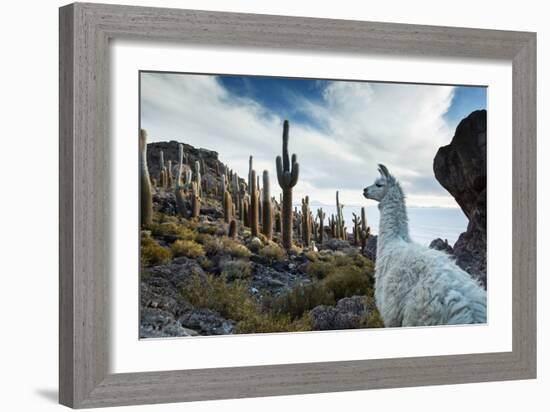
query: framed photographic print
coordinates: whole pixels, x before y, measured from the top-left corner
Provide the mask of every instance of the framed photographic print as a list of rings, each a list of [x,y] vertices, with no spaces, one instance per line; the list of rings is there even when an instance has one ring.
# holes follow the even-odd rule
[[[76,408],[533,378],[536,374],[536,299],[535,286],[536,218],[535,129],[536,37],[531,33],[76,3],[60,8],[60,402]]]

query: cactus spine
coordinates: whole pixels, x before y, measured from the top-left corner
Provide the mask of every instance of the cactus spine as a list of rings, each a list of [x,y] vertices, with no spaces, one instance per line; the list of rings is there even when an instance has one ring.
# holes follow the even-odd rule
[[[250,217],[250,221],[251,235],[254,236],[258,236],[259,230],[258,217],[259,219],[259,193],[256,184],[256,174],[255,170],[251,170],[251,184],[252,182],[251,191],[251,197],[249,213]]]
[[[268,240],[271,240],[273,235],[273,221],[272,206],[270,192],[270,184],[268,171],[264,170],[262,175],[263,181],[263,186],[262,195],[263,199],[262,204],[262,231]]]
[[[153,213],[152,202],[152,195],[151,180],[149,174],[147,163],[147,135],[144,129],[140,130],[139,138],[140,156],[139,160],[140,174],[140,220],[142,226],[148,226],[152,224],[152,217]]]
[[[233,219],[232,219],[229,224],[229,227],[228,236],[233,239],[236,239],[238,232],[238,224],[237,220]]]
[[[186,207],[185,203],[182,183],[183,167],[183,144],[178,144],[178,152],[179,162],[177,174],[176,179],[176,184],[175,193],[177,210],[179,215],[186,218]]]
[[[367,241],[369,237],[370,233],[370,228],[367,224],[366,214],[365,211],[365,207],[361,207],[361,229],[359,233],[359,235],[361,242],[361,253],[364,253]]]
[[[293,228],[292,223],[292,188],[296,185],[299,175],[299,165],[296,154],[292,154],[292,163],[290,160],[288,151],[289,129],[289,123],[285,119],[283,126],[283,134],[282,138],[283,142],[282,152],[282,156],[277,156],[276,161],[276,165],[278,182],[283,192],[282,213],[282,243],[284,248],[289,249],[292,247],[292,234]]]

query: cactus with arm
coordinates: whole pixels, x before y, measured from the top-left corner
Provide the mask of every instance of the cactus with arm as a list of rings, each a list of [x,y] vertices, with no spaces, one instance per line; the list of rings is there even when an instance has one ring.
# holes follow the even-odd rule
[[[177,174],[176,178],[176,182],[175,193],[177,210],[179,215],[186,218],[186,207],[184,199],[184,193],[182,184],[183,164],[183,145],[179,143],[178,148],[178,152],[179,162]]]
[[[361,251],[362,255],[364,253],[367,241],[370,234],[370,227],[367,226],[367,222],[365,210],[365,207],[361,207],[361,229],[359,235],[361,242]]]
[[[276,161],[276,165],[278,182],[283,192],[282,213],[282,243],[284,248],[288,250],[292,247],[292,233],[293,229],[292,224],[292,190],[298,181],[299,173],[299,165],[296,154],[292,154],[292,161],[290,161],[288,150],[289,130],[289,125],[286,119],[283,126],[283,141],[282,156],[277,156]]]
[[[319,235],[318,237],[319,241],[319,245],[321,248],[323,243],[324,229],[324,220],[326,216],[326,215],[322,208],[318,208],[320,209],[317,209],[317,216],[319,220]]]

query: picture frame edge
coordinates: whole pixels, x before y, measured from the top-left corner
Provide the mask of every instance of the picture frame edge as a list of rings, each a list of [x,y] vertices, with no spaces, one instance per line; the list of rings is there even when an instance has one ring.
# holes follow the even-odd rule
[[[108,301],[107,286],[107,244],[103,229],[109,222],[105,215],[108,167],[108,43],[112,38],[146,38],[151,30],[132,27],[132,19],[151,19],[177,9],[168,9],[83,3],[73,3],[59,9],[60,86],[60,127],[60,184],[59,357],[59,402],[73,408],[264,396],[332,391],[324,381],[316,387],[291,387],[279,382],[279,391],[270,379],[269,387],[255,386],[262,371],[290,371],[294,365],[282,365],[126,374],[110,374],[106,324]],[[334,391],[357,390],[375,388],[371,380],[382,373],[385,364],[394,374],[399,362],[409,365],[421,362],[435,362],[431,375],[429,368],[415,381],[405,373],[385,378],[386,387],[397,387],[536,378],[536,33],[384,23],[331,20],[331,25],[342,24],[342,32],[351,27],[398,27],[406,32],[408,27],[425,36],[426,45],[449,29],[454,33],[482,33],[490,39],[475,46],[475,56],[500,40],[505,44],[500,50],[490,50],[490,55],[513,61],[513,145],[520,144],[513,157],[514,187],[526,182],[521,198],[514,189],[512,234],[517,246],[513,254],[513,351],[504,353],[456,355],[435,357],[293,364],[311,374],[342,373],[347,387],[334,386]],[[286,25],[301,22],[307,27],[314,27],[325,19],[187,10],[180,10],[181,15],[192,14],[205,20],[231,16],[239,21],[268,19],[273,30],[283,27],[276,22],[284,20]],[[205,376],[216,384],[195,398],[186,395],[183,385],[193,385],[182,375]],[[221,389],[219,381],[228,372],[248,377],[254,376],[254,382]],[[438,375],[444,360],[449,367],[456,361],[464,370],[453,379]],[[163,385],[182,389],[172,396],[161,389]],[[310,39],[301,39],[297,47],[318,44]],[[458,56],[465,57],[465,46],[458,43]],[[452,40],[446,43],[448,55],[453,55]],[[364,381],[354,382],[350,370]],[[247,46],[256,47],[261,41],[261,37]],[[374,49],[380,51],[377,40],[373,39]],[[427,47],[419,47],[420,54],[425,54]],[[129,23],[121,27],[120,18]],[[90,66],[82,67],[83,58]],[[194,40],[200,40],[200,34],[195,34]],[[266,47],[277,47],[272,41]],[[365,368],[358,370],[353,363]],[[210,45],[216,40],[209,37]]]

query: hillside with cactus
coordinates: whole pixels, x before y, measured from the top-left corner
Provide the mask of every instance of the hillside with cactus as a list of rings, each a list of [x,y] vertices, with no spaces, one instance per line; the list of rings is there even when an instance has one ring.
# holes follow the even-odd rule
[[[289,124],[284,122],[281,155],[273,154],[277,172],[275,183],[267,170],[255,171],[253,155],[249,157],[249,174],[243,177],[220,161],[216,152],[173,141],[147,144],[146,131],[140,132],[140,207],[141,211],[140,338],[345,329],[384,327],[373,297],[376,237],[371,235],[364,209],[349,222],[344,219],[339,193],[335,191],[336,213],[328,217],[322,208],[311,210],[309,196],[293,200],[293,188],[300,183],[298,157],[289,153],[290,139]],[[272,196],[271,184],[278,184],[282,193],[279,200]]]

